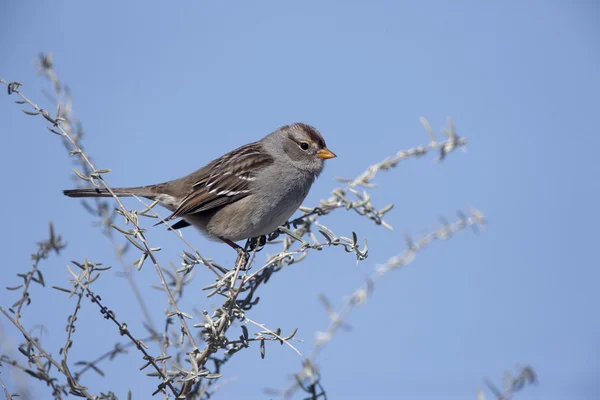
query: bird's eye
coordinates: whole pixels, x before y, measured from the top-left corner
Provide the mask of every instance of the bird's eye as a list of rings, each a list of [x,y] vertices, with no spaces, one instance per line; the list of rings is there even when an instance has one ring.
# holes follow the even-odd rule
[[[309,149],[309,144],[306,142],[301,142],[300,145],[301,149],[305,151]]]

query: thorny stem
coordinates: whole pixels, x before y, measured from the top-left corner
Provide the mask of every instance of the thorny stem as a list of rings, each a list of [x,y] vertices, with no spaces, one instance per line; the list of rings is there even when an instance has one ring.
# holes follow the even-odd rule
[[[21,313],[23,305],[26,304],[29,298],[29,287],[33,277],[35,273],[37,273],[41,257],[39,257],[39,251],[36,256],[36,260],[33,267],[31,271],[27,272],[23,289],[22,294],[23,292],[22,300],[19,304],[15,313],[16,321],[20,323],[21,321]]]
[[[30,301],[29,290],[30,285],[33,280],[37,280],[33,277],[37,274],[41,280],[41,273],[39,273],[39,265],[40,261],[47,258],[51,250],[53,250],[58,254],[66,245],[61,243],[61,239],[60,236],[55,235],[52,223],[50,223],[50,237],[49,239],[39,243],[38,251],[32,256],[35,261],[32,269],[25,274],[22,295],[15,314],[17,322],[21,322],[22,307]],[[43,285],[43,281],[39,283]]]
[[[514,393],[522,389],[527,384],[537,384],[537,375],[531,366],[526,366],[521,368],[520,374],[514,378],[507,372],[505,372],[505,379],[509,378],[509,385],[505,385],[505,390],[503,391],[497,388],[488,378],[484,379],[484,383],[487,387],[495,396],[497,400],[512,400]],[[479,389],[478,392],[482,392]]]
[[[158,274],[162,285],[169,299],[169,302],[175,311],[194,351],[196,351],[198,347],[189,329],[181,311],[179,309],[177,303],[166,282],[164,275],[158,262],[151,248],[148,244],[144,236],[140,227],[116,194],[112,190],[87,156],[78,144],[63,128],[61,124],[60,117],[53,119],[46,110],[42,109],[32,102],[23,94],[19,90],[20,84],[16,85],[14,83],[8,84],[0,79],[0,83],[5,83],[9,88],[10,92],[15,93],[19,96],[59,130],[61,135],[73,146],[73,153],[78,154],[93,171],[93,179],[101,182],[104,187],[114,198],[126,219],[133,224],[136,229],[136,235],[142,243]]]
[[[301,222],[310,224],[314,223],[319,216],[326,214],[337,208],[348,207],[348,205],[339,194],[348,191],[354,191],[353,187],[358,185],[369,186],[371,181],[379,170],[386,170],[397,165],[401,161],[406,158],[425,155],[432,150],[439,149],[441,152],[440,161],[447,154],[456,148],[466,145],[466,139],[458,137],[454,131],[453,125],[450,121],[451,128],[448,141],[438,142],[434,140],[426,147],[420,147],[399,153],[394,157],[388,158],[377,164],[370,167],[362,174],[354,180],[349,182],[345,189],[335,189],[331,198],[321,203],[321,206],[308,211],[302,216],[290,222],[288,225],[294,225]],[[292,255],[304,252],[311,247],[307,247],[299,250],[282,253],[270,260],[262,267],[249,276],[244,276],[244,278],[235,292],[233,298],[229,299],[228,315],[231,315],[232,308],[235,304],[235,300],[246,283],[255,278],[262,272],[273,265],[277,260],[282,261]],[[198,366],[203,366],[207,359],[216,349],[211,352],[210,346],[207,346],[196,361]],[[228,329],[228,327],[221,318],[221,323],[219,324],[216,337],[220,337],[222,333]],[[232,285],[236,282],[240,266],[237,262]],[[181,392],[181,396],[187,394],[191,388],[191,384]],[[296,239],[288,237],[289,242],[286,248],[289,248],[289,244]],[[251,292],[252,294],[257,287],[252,287]],[[307,232],[300,232],[301,236]],[[388,225],[382,221],[383,225]]]
[[[123,274],[132,290],[137,302],[141,309],[145,319],[150,327],[154,333],[155,329],[154,326],[154,322],[148,309],[146,304],[134,279],[133,279],[131,267],[127,266],[123,257],[123,255],[119,248],[119,244],[115,239],[111,230],[109,236],[112,244],[115,250],[116,255],[123,270]]]
[[[407,150],[400,151],[394,156],[389,157],[376,164],[371,166],[355,179],[348,182],[347,189],[357,186],[373,187],[374,185],[370,183],[379,171],[384,171],[396,167],[398,163],[410,157],[422,157],[431,151],[440,150],[440,155],[437,162],[441,162],[447,154],[458,148],[464,149],[467,143],[466,138],[457,135],[454,124],[451,118],[448,118],[449,129],[441,129],[448,136],[448,140],[440,142],[436,140],[435,135],[428,122],[422,117],[421,122],[430,135],[431,141],[427,146],[420,146]]]
[[[137,222],[137,218],[129,212],[107,184],[102,176],[105,171],[97,171],[92,163],[75,140],[68,135],[61,125],[61,118],[52,119],[48,113],[34,104],[18,91],[19,84],[12,83],[7,85],[12,92],[16,93],[46,119],[52,123],[55,128],[59,129],[60,133],[73,147],[73,154],[79,154],[82,160],[90,167],[92,172],[88,178],[92,184],[96,185],[99,181],[115,199],[127,221],[132,223],[135,228],[134,236],[141,241],[147,255],[154,265],[161,280],[162,286],[167,293],[169,300],[180,320],[183,329],[193,348],[191,354],[197,354],[195,361],[198,367],[204,366],[209,357],[218,350],[218,346],[209,343],[203,351],[198,356],[198,349],[184,319],[184,315],[178,308],[175,298],[169,289],[161,269]],[[435,148],[441,151],[440,160],[448,153],[458,146],[463,146],[467,141],[463,138],[459,138],[454,132],[452,124],[448,141],[437,143],[433,137],[429,146],[416,148],[405,152],[399,152],[395,157],[391,157],[371,167],[355,180],[349,182],[345,189],[336,189],[330,199],[324,202],[319,211],[315,209],[298,218],[291,223],[305,221],[309,224],[316,221],[317,217],[340,207],[353,208],[343,196],[345,191],[350,191],[354,193],[354,186],[359,186],[371,187],[370,181],[379,170],[389,169],[405,158],[412,156],[420,156]],[[309,247],[298,251],[284,253],[283,257],[271,259],[266,265],[249,276],[246,270],[237,289],[235,287],[241,268],[249,264],[246,258],[243,263],[239,258],[236,263],[228,299],[228,312],[215,321],[217,326],[215,339],[220,338],[227,330],[235,317],[232,312],[236,304],[236,299],[243,289],[245,284],[257,277],[258,273],[271,266],[278,260],[282,261],[291,255],[306,251]],[[181,395],[187,394],[194,380],[188,380],[182,387]],[[200,256],[202,262],[218,276],[218,272],[212,269],[212,264]],[[287,237],[284,252],[295,239]],[[163,375],[163,384],[167,384],[173,390],[170,381]],[[379,219],[381,214],[375,213],[375,219],[377,223],[385,223]],[[373,208],[365,211],[361,215],[373,212]],[[246,320],[266,329],[261,325],[247,319]],[[257,287],[251,287],[251,294]],[[345,307],[339,315],[346,312]],[[380,278],[376,275],[373,280]],[[0,79],[0,83],[7,83]],[[307,232],[302,231],[300,236]]]
[[[4,383],[0,377],[0,388],[1,386],[3,390],[6,398],[6,400],[12,400],[13,396],[9,393]]]
[[[467,142],[466,138],[458,136],[452,119],[448,118],[449,129],[441,129],[448,136],[447,140],[439,142],[435,139],[435,134],[425,119],[421,117],[421,121],[430,136],[431,140],[429,144],[425,146],[420,146],[398,152],[395,156],[388,157],[379,162],[368,167],[364,172],[354,179],[338,179],[343,182],[347,182],[346,188],[338,188],[334,189],[329,199],[321,201],[321,205],[311,210],[304,209],[305,214],[291,222],[296,223],[304,220],[310,224],[315,222],[319,216],[327,214],[333,210],[341,207],[354,208],[360,215],[368,215],[375,214],[375,219],[377,223],[391,229],[391,228],[385,221],[381,220],[381,214],[370,208],[369,209],[359,210],[362,206],[357,208],[345,198],[345,193],[349,191],[357,195],[355,187],[360,186],[368,188],[376,186],[371,182],[379,171],[386,171],[397,166],[402,161],[411,157],[420,157],[425,155],[432,151],[439,150],[441,155],[438,158],[438,162],[444,160],[447,155],[458,148],[465,149]]]
[[[42,355],[44,357],[56,367],[58,371],[64,375],[64,376],[68,376],[68,374],[60,363],[59,363],[46,352],[40,345],[37,340],[31,337],[30,335],[19,322],[14,319],[0,306],[0,312],[2,312],[11,322],[24,336],[28,343],[32,344]],[[75,389],[82,392],[89,400],[94,398],[82,387],[75,382],[74,381],[75,387],[72,382],[69,382],[70,386]]]
[[[131,268],[127,266],[124,260],[122,249],[114,238],[110,224],[114,218],[112,214],[107,212],[107,203],[98,198],[94,199],[96,207],[95,211],[84,207],[95,215],[102,217],[102,225],[106,228],[104,233],[110,238],[112,245],[123,271],[123,273],[132,289],[133,293],[151,331],[156,331],[153,320],[145,302],[142,297],[138,287],[132,275]],[[60,106],[61,83],[57,75],[52,68],[51,56],[40,54],[41,60],[36,64],[39,70],[52,84],[55,96],[49,93],[44,90],[43,92],[50,101]],[[62,112],[63,122],[66,126],[66,131],[71,133],[73,124],[71,113],[71,97],[69,88],[65,85],[64,90],[66,95],[64,107],[62,107]],[[83,169],[85,174],[90,175],[92,172],[89,167],[82,159],[79,164]],[[84,148],[80,143],[81,133],[76,133],[74,139],[82,150]],[[70,150],[66,142],[62,141],[66,149]]]
[[[62,350],[64,354],[63,358],[63,362],[66,364],[67,363],[68,351],[72,344],[71,337],[72,333],[75,328],[75,322],[77,318],[77,314],[81,307],[81,303],[83,296],[83,289],[77,294],[78,298],[76,304],[75,309],[73,313],[70,317],[69,323],[67,327],[67,336],[65,344]]]
[[[144,357],[148,364],[153,366],[163,380],[162,385],[168,386],[175,395],[177,394],[177,390],[172,384],[169,378],[165,374],[164,376],[161,369],[157,364],[154,357],[149,354],[146,350],[146,347],[143,341],[136,339],[131,333],[126,324],[118,322],[113,312],[105,306],[102,305],[100,296],[94,294],[87,286],[82,283],[75,283],[82,287],[90,298],[92,302],[97,304],[105,318],[110,320],[118,326],[120,334],[128,337],[135,344],[137,349],[143,353]]]
[[[363,285],[347,298],[339,312],[329,310],[331,322],[327,330],[320,333],[319,338],[309,355],[303,362],[304,367],[302,371],[296,374],[297,379],[292,386],[284,391],[284,398],[289,400],[304,378],[315,376],[315,369],[313,362],[317,356],[331,340],[336,332],[343,326],[347,317],[355,307],[364,303],[372,290],[374,283],[390,272],[408,265],[414,260],[415,256],[432,242],[436,240],[446,240],[456,233],[470,227],[485,226],[486,222],[482,213],[473,209],[470,217],[461,216],[454,224],[446,224],[435,231],[414,241],[407,238],[407,250],[400,254],[389,259],[385,265],[377,267]]]
[[[229,312],[226,318],[221,318],[214,338],[220,338],[223,333],[226,332],[230,325],[231,317],[229,317],[235,304],[235,298],[239,292],[239,288],[232,298],[228,299],[229,303]],[[207,361],[210,355],[219,350],[213,346],[215,345],[209,343],[194,361],[199,369],[202,368]],[[233,279],[233,286],[235,283],[239,270],[246,267],[249,259],[246,255],[239,253],[235,267],[236,268]],[[193,379],[184,383],[178,397],[176,398],[187,398],[187,396],[190,392],[194,384]]]
[[[474,209],[472,216],[467,218],[462,218],[453,224],[446,225],[433,232],[418,239],[417,241],[409,243],[409,248],[399,255],[390,258],[386,264],[377,268],[370,276],[365,284],[353,293],[346,301],[341,311],[336,314],[337,318],[332,318],[332,322],[324,335],[325,339],[317,342],[316,346],[311,352],[308,358],[313,360],[342,324],[349,312],[357,305],[363,304],[370,292],[374,283],[390,272],[412,263],[417,254],[429,245],[433,240],[446,240],[453,234],[473,226],[485,226],[485,220],[482,213]]]
[[[268,332],[283,343],[287,344],[290,348],[291,348],[300,356],[302,356],[302,353],[294,346],[287,340],[275,332],[271,330],[264,325],[256,322],[246,317],[245,321],[250,323],[263,329]]]
[[[125,343],[116,343],[114,348],[106,352],[95,359],[93,361],[85,362],[83,367],[78,371],[74,375],[75,379],[79,379],[82,375],[90,369],[94,369],[98,372],[97,364],[107,358],[111,358],[123,351],[127,348],[133,346],[137,346],[139,343],[130,341]],[[152,336],[141,339],[142,342],[146,342],[154,338]]]
[[[162,363],[162,372],[164,376],[167,376],[167,359],[166,355],[168,350],[169,344],[168,330],[171,322],[171,318],[166,318],[165,322],[165,326],[162,341],[162,352],[161,356],[165,356],[161,363]],[[164,391],[164,400],[168,400],[169,396],[168,392]]]
[[[149,205],[138,196],[132,196],[135,198],[143,205],[145,206],[147,211],[152,211],[154,216],[160,219],[163,224],[171,231],[177,235],[192,251],[198,255],[203,264],[219,278],[222,276],[218,271],[217,272],[210,262],[200,255],[196,249],[188,242],[178,230],[173,228],[160,214],[153,209],[153,204]]]

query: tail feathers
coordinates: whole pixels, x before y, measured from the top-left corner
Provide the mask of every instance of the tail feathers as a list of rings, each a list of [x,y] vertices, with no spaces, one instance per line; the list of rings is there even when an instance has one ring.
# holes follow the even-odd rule
[[[88,197],[112,197],[112,195],[107,189],[101,188],[92,188],[90,189],[78,189],[64,190],[63,192],[66,196],[75,198]],[[138,196],[142,197],[153,198],[154,194],[150,189],[142,187],[136,188],[115,188],[110,190],[116,195],[122,197]]]

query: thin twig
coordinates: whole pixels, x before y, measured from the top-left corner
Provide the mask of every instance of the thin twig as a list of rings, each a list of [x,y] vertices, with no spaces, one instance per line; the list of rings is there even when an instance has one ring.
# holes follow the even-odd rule
[[[356,306],[364,304],[367,298],[372,291],[374,283],[392,271],[408,265],[414,260],[417,254],[435,240],[446,240],[456,233],[470,227],[479,226],[485,226],[485,219],[482,213],[472,208],[469,218],[459,214],[459,218],[454,224],[446,224],[433,232],[414,241],[407,237],[407,249],[402,253],[389,259],[386,264],[376,267],[374,271],[362,286],[355,290],[353,294],[347,298],[339,312],[329,311],[331,321],[326,331],[318,334],[317,342],[304,362],[302,371],[296,374],[297,379],[289,388],[284,391],[284,398],[289,399],[298,388],[303,379],[315,376],[314,366],[313,362],[317,356],[332,339],[335,333],[343,326],[348,316]]]
[[[128,210],[106,182],[102,176],[102,172],[99,172],[91,161],[75,140],[62,128],[60,117],[52,118],[48,112],[42,109],[28,99],[24,94],[19,91],[20,84],[13,83],[7,84],[10,93],[15,93],[47,120],[52,123],[53,127],[58,129],[63,138],[67,140],[73,147],[73,153],[79,155],[91,169],[93,173],[90,177],[90,181],[94,180],[99,181],[115,200],[126,219],[134,225],[136,231],[136,235],[141,242],[148,256],[152,262],[160,279],[162,285],[169,299],[169,303],[174,309],[193,349],[198,348],[183,316],[183,314],[179,309],[173,295],[168,287],[160,266],[154,254],[152,249],[147,242],[141,228],[137,224],[137,223]],[[1,80],[0,83],[7,83]]]
[[[13,396],[10,394],[1,378],[0,379],[0,388],[1,386],[3,390],[5,395],[6,400],[12,400]]]
[[[268,332],[283,343],[284,343],[294,350],[299,356],[302,356],[302,353],[285,338],[282,337],[278,334],[265,326],[246,317],[245,321],[250,323],[263,329]]]
[[[38,351],[49,361],[56,367],[58,371],[65,375],[65,372],[62,367],[60,363],[55,360],[41,347],[37,340],[31,337],[21,324],[10,316],[1,306],[0,308],[0,312],[4,314],[7,319],[21,332],[26,339],[28,343],[30,343],[37,348]]]

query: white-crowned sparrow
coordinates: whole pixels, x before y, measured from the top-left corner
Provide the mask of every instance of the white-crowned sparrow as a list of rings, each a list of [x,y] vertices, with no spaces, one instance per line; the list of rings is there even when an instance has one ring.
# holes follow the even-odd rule
[[[111,189],[117,196],[138,196],[157,201],[173,213],[165,220],[183,218],[172,226],[176,229],[192,225],[211,237],[220,239],[237,249],[235,241],[269,234],[287,221],[298,208],[307,195],[311,186],[324,167],[324,160],[337,156],[327,148],[321,134],[314,128],[302,122],[282,127],[258,141],[245,145],[214,160],[198,170],[184,177],[163,183],[139,187]],[[64,194],[71,197],[111,197],[110,193],[104,188],[64,190]]]

